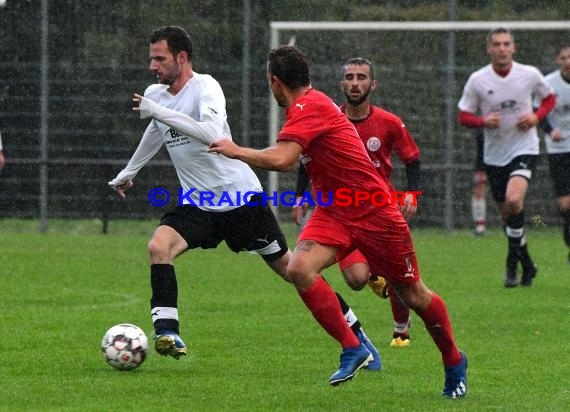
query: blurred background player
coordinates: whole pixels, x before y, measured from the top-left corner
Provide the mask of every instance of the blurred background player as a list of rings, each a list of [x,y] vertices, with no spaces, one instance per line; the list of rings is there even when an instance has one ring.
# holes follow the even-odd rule
[[[546,80],[553,88],[557,96],[556,105],[541,124],[542,128],[546,133],[545,144],[548,155],[550,172],[557,200],[558,209],[563,219],[563,238],[566,245],[570,249],[570,42],[558,48],[555,60],[559,68],[546,76]],[[567,258],[570,265],[570,251]]]
[[[482,129],[477,129],[475,134],[477,150],[476,154],[475,169],[473,177],[473,191],[471,201],[472,216],[475,228],[475,235],[480,236],[484,235],[486,230],[486,210],[487,178],[483,159],[484,145],[484,134]]]
[[[340,86],[345,96],[345,102],[340,106],[341,110],[354,125],[378,173],[389,181],[393,168],[391,161],[392,152],[395,152],[405,166],[409,192],[419,190],[420,168],[420,150],[402,120],[394,114],[370,104],[371,94],[378,86],[373,64],[365,58],[357,57],[349,60],[342,66],[342,76]],[[410,311],[397,294],[392,291],[384,278],[378,274],[370,274],[369,285],[378,296],[390,299],[394,323],[394,328],[390,345],[397,347],[407,347],[410,343],[409,329],[411,322]],[[369,272],[369,266],[361,252],[356,251],[339,261],[339,265],[344,274],[351,277],[362,271]],[[298,170],[296,195],[302,195],[309,185],[309,179],[302,164]],[[402,212],[407,220],[416,215],[417,207],[410,196],[406,196]],[[295,220],[300,223],[299,214],[303,212],[301,207],[293,211]]]
[[[514,39],[510,31],[504,28],[499,28],[490,31],[487,37],[486,48],[492,62],[471,74],[464,88],[463,94],[458,104],[460,123],[465,127],[484,128],[484,161],[492,195],[499,208],[508,240],[508,251],[506,260],[505,287],[518,287],[517,268],[519,260],[523,269],[521,285],[530,286],[538,271],[528,252],[525,230],[524,201],[539,151],[539,143],[536,126],[553,108],[556,98],[552,89],[538,69],[514,61],[515,46]],[[533,111],[533,96],[541,102],[537,112]]]

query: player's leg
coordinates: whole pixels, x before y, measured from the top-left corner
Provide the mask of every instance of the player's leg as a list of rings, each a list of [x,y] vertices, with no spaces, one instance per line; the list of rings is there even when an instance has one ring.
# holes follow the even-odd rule
[[[362,367],[366,366],[373,360],[373,356],[363,343],[359,341],[347,323],[341,311],[336,294],[320,274],[321,270],[334,263],[337,251],[336,247],[328,246],[306,238],[299,240],[289,264],[288,274],[298,291],[299,295],[316,320],[326,332],[342,346],[339,369],[329,378],[329,383],[334,386],[349,380],[353,378],[355,373]],[[305,228],[305,236],[312,236]]]
[[[513,162],[514,170],[510,173],[510,177],[507,185],[505,199],[505,204],[507,212],[507,225],[506,229],[509,242],[509,248],[513,248],[516,252],[521,263],[523,271],[521,282],[521,286],[531,286],[534,279],[537,273],[537,269],[528,252],[528,245],[525,232],[525,226],[524,203],[529,184],[534,168],[534,164],[536,160],[536,156],[525,155],[517,157]]]
[[[563,220],[563,236],[564,242],[568,249],[570,249],[570,178],[569,174],[570,168],[570,153],[557,153],[548,155],[551,178],[553,183],[555,193],[557,197],[557,206],[560,214]],[[570,251],[568,251],[568,264],[570,264]]]
[[[465,354],[459,350],[455,341],[451,324],[445,303],[441,297],[428,289],[421,279],[414,283],[394,283],[394,287],[408,306],[422,319],[426,328],[432,339],[440,351],[444,365],[445,379],[443,397],[460,398],[465,396],[467,391],[467,359]]]
[[[339,266],[348,285],[355,290],[361,290],[364,286],[359,279],[369,279],[370,275],[368,263],[362,254],[357,250],[355,250],[347,256],[339,260]],[[361,343],[364,343],[373,356],[373,361],[364,367],[369,370],[379,370],[382,368],[381,357],[378,351],[366,334],[360,322],[352,310],[344,300],[337,292],[337,296],[344,315],[351,328],[358,338]],[[344,255],[344,252],[339,255]]]
[[[569,249],[567,259],[568,264],[570,264],[570,193],[569,195],[563,196],[558,199],[559,211],[563,219],[563,237],[566,247]]]
[[[394,324],[394,328],[390,345],[394,347],[405,347],[409,346],[411,342],[410,337],[409,328],[411,324],[410,310],[405,303],[394,290],[389,290],[389,296]]]
[[[472,216],[475,227],[475,235],[480,236],[484,234],[486,230],[486,175],[484,170],[477,170],[474,174],[473,180],[474,186],[471,201]]]
[[[334,292],[320,274],[321,270],[335,263],[338,249],[349,247],[351,240],[351,235],[341,223],[329,217],[317,208],[301,234],[288,267],[288,276],[294,284],[301,298],[320,326],[342,346],[339,369],[329,378],[330,385],[337,385],[353,378],[356,372],[373,360],[373,356],[363,343],[359,341],[350,328],[342,314],[338,300]],[[365,277],[362,284],[366,283]]]
[[[176,276],[173,264],[174,258],[187,249],[187,243],[172,227],[161,225],[155,231],[148,245],[148,249],[151,260],[151,287],[152,293],[151,302],[151,315],[155,332],[155,349],[162,355],[169,355],[177,359],[181,356],[186,355],[186,347],[179,335],[178,304],[178,289]]]
[[[199,247],[205,244],[215,247],[221,240],[216,235],[216,219],[221,213],[206,212],[196,207],[188,206],[180,206],[167,213],[163,216],[148,245],[151,262],[151,286],[152,290],[151,305],[151,313],[155,334],[155,350],[162,355],[168,355],[177,359],[186,354],[186,347],[180,336],[178,312],[178,285],[173,263],[173,259],[188,249]]]
[[[398,221],[395,215],[385,232],[378,231],[372,232],[360,232],[354,227],[353,234],[357,242],[357,246],[365,255],[373,272],[381,271],[391,286],[410,309],[414,311],[423,321],[427,330],[441,353],[445,373],[444,396],[456,398],[465,396],[467,389],[467,381],[466,376],[467,362],[466,357],[457,347],[445,303],[438,295],[428,289],[421,279],[410,233],[405,220]],[[378,221],[378,227],[386,227],[386,222]],[[378,219],[382,219],[384,214],[378,214]]]
[[[511,213],[505,201],[507,188],[510,178],[510,167],[504,167],[486,166],[486,169],[492,196],[496,203],[500,213],[505,234],[509,240],[508,220]],[[517,266],[519,261],[517,243],[513,241],[508,240],[508,246],[506,260],[506,266],[504,282],[504,287],[514,287],[518,286],[519,282],[517,278]]]

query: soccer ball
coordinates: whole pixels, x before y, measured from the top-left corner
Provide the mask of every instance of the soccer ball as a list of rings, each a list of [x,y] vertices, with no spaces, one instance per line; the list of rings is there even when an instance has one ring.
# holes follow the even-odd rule
[[[119,370],[132,370],[138,368],[144,361],[148,353],[148,340],[146,335],[142,329],[135,325],[125,323],[111,327],[105,334],[101,342],[101,347],[104,358],[109,365]]]

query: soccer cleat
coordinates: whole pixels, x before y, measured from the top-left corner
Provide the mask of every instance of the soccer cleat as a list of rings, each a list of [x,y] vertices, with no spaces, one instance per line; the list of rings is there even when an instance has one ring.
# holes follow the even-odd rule
[[[160,355],[165,356],[171,356],[178,360],[182,356],[186,356],[186,347],[179,335],[173,332],[169,331],[158,331],[156,336],[154,338],[154,343],[155,349]]]
[[[567,260],[567,262],[570,266],[570,252],[569,252]]]
[[[536,276],[538,270],[536,266],[536,265],[533,264],[531,268],[527,271],[524,267],[523,269],[523,273],[520,284],[523,286],[530,287],[532,284],[533,280]]]
[[[352,379],[357,371],[361,368],[369,364],[373,359],[372,355],[362,342],[357,348],[344,348],[341,353],[340,358],[340,365],[338,370],[330,377],[328,382],[333,386],[336,386]]]
[[[364,344],[373,357],[373,360],[368,363],[368,364],[363,367],[366,369],[372,371],[380,370],[382,368],[381,357],[379,353],[375,347],[372,343],[368,338],[362,328],[357,335],[358,338],[361,343]]]
[[[408,333],[402,333],[394,332],[393,334],[393,338],[390,344],[390,346],[395,347],[406,347],[410,345],[411,341]]]
[[[517,286],[518,286],[519,283],[517,279],[516,274],[509,274],[507,273],[505,277],[504,286],[507,288],[513,288]]]
[[[369,286],[374,292],[378,296],[383,299],[385,299],[389,297],[388,283],[386,281],[383,277],[376,275],[371,275],[368,281]]]
[[[461,362],[455,366],[448,366],[444,367],[445,377],[445,382],[442,397],[453,399],[465,397],[467,392],[467,379],[466,375],[467,367],[467,358],[465,352],[460,352],[461,356]]]

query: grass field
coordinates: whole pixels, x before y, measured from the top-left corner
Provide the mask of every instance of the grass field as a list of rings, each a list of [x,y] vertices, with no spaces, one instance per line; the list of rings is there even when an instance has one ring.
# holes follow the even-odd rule
[[[540,270],[532,288],[505,289],[502,285],[506,241],[498,230],[476,239],[469,231],[447,234],[434,230],[414,230],[414,237],[422,274],[427,284],[445,299],[455,330],[455,337],[469,357],[469,391],[467,399],[456,401],[442,400],[443,373],[438,353],[417,315],[413,317],[412,346],[401,350],[389,347],[392,323],[388,302],[378,299],[369,289],[354,293],[344,284],[336,266],[324,274],[352,306],[383,356],[384,370],[377,372],[360,371],[352,382],[333,389],[326,382],[338,365],[339,346],[317,325],[292,288],[270,272],[259,257],[245,253],[234,255],[224,245],[215,250],[189,252],[177,260],[182,334],[189,348],[189,357],[178,361],[151,353],[143,366],[134,372],[119,372],[106,365],[100,353],[100,338],[110,326],[123,322],[137,323],[152,337],[149,313],[149,274],[146,247],[154,222],[111,222],[109,235],[100,234],[99,222],[55,222],[48,233],[38,234],[34,222],[0,221],[0,276],[2,336],[0,340],[0,410],[75,411],[409,411],[570,411],[569,314],[570,271],[559,228],[530,228],[529,248]],[[293,241],[293,228],[287,228]]]

